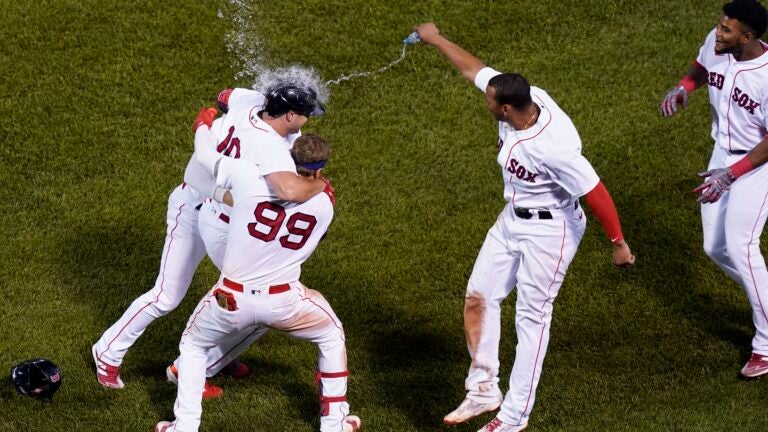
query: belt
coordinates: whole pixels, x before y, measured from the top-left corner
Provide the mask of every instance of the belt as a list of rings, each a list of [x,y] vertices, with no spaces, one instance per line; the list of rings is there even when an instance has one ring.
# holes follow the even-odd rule
[[[223,213],[220,213],[218,217],[220,220],[228,224],[230,223],[230,217],[227,215]]]
[[[228,288],[234,291],[240,292],[244,292],[245,286],[239,283],[230,280],[224,277],[223,281],[223,285]],[[291,288],[289,284],[281,284],[268,287],[268,294],[278,294],[286,292]],[[251,291],[257,291],[256,289]]]
[[[746,150],[728,150],[728,153],[732,155],[744,155],[748,153],[748,151]]]
[[[515,207],[514,212],[517,217],[524,219],[530,219],[537,215],[538,219],[545,220],[549,220],[553,219],[553,213],[547,210],[533,210],[525,208],[519,208]],[[573,210],[578,209],[579,205],[578,201],[574,202]]]

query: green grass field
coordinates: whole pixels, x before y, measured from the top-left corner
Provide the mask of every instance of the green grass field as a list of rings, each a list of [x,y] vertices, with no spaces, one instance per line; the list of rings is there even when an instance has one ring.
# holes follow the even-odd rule
[[[251,0],[248,27],[266,66],[307,65],[326,79],[379,67],[399,57],[402,40],[418,22],[435,21],[443,33],[497,69],[518,71],[549,92],[578,126],[586,154],[612,193],[621,214],[625,235],[638,256],[637,266],[624,272],[610,266],[610,245],[593,217],[555,305],[551,342],[529,431],[764,431],[768,422],[768,382],[740,382],[736,373],[749,354],[753,327],[746,295],[711,263],[702,250],[700,214],[692,191],[712,149],[707,94],[697,91],[684,115],[662,120],[657,104],[682,75],[717,18],[723,0],[454,0],[316,0],[280,2]],[[192,148],[191,122],[200,106],[212,103],[220,88],[252,84],[235,78],[241,67],[227,45],[235,6],[224,0],[195,2],[63,0],[3,2],[0,18],[0,132],[0,263],[0,373],[23,359],[41,356],[55,360],[63,370],[64,384],[51,405],[19,396],[7,382],[0,387],[0,431],[150,431],[157,421],[171,418],[176,388],[165,381],[164,368],[177,354],[181,330],[195,304],[219,275],[206,259],[185,300],[176,311],[154,323],[130,351],[121,370],[127,387],[120,391],[105,390],[96,382],[89,347],[138,295],[151,288],[157,273],[164,235],[167,195],[180,181]],[[327,137],[335,151],[327,170],[337,192],[336,218],[326,240],[304,267],[303,282],[325,294],[346,326],[351,374],[349,400],[368,431],[440,431],[442,417],[460,402],[469,361],[462,328],[463,292],[479,247],[504,203],[496,153],[496,127],[479,94],[433,48],[414,46],[403,61],[386,73],[333,86],[327,114],[304,129]],[[313,346],[271,333],[242,357],[256,370],[248,381],[215,380],[227,390],[222,399],[204,403],[202,431],[310,431],[319,428],[313,376],[316,354]],[[514,355],[514,301],[504,303],[501,382],[505,391]],[[474,431],[493,417],[486,415],[454,431]]]

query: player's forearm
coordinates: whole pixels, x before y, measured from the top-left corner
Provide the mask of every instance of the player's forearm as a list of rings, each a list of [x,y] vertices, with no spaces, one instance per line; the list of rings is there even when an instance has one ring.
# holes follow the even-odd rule
[[[614,245],[622,244],[624,239],[617,211],[614,203],[610,194],[601,180],[593,190],[586,194],[585,198],[588,205],[601,224],[609,238]]]
[[[213,143],[213,136],[210,130],[206,127],[199,127],[195,133],[195,159],[210,173],[216,176],[215,169],[217,161],[223,156],[215,151]]]
[[[438,34],[430,44],[435,46],[452,64],[462,75],[466,79],[471,82],[474,82],[475,76],[481,69],[485,67],[485,64],[473,55],[451,41]]]
[[[762,141],[754,148],[750,152],[747,157],[753,168],[756,168],[768,162],[768,137],[767,137]]]
[[[265,178],[279,199],[287,201],[301,203],[308,200],[322,191],[325,187],[325,182],[319,179],[312,179],[300,176],[290,172],[277,172],[266,175]]]
[[[684,88],[689,93],[706,84],[707,80],[707,70],[701,65],[698,62],[694,61],[688,72],[680,81],[677,85]]]

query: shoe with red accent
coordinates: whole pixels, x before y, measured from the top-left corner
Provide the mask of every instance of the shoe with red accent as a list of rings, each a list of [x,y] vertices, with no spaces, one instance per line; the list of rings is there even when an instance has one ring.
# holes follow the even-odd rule
[[[154,431],[157,432],[174,432],[175,430],[173,422],[165,421],[161,421],[155,425]]]
[[[768,356],[763,355],[755,353],[752,353],[750,358],[743,367],[740,372],[742,376],[749,378],[755,378],[764,375],[768,373]]]
[[[223,368],[220,373],[223,375],[231,377],[235,379],[243,379],[248,377],[251,373],[250,368],[244,363],[237,359],[235,359]]]
[[[358,416],[354,415],[349,415],[345,417],[343,423],[342,421],[343,427],[343,432],[355,432],[360,429],[362,424],[361,420]]]
[[[497,417],[477,431],[480,432],[519,432],[525,430],[527,427],[527,423],[520,425],[513,425],[503,422]]]
[[[177,429],[173,427],[173,422],[169,422],[163,421],[155,425],[155,432],[173,432]]]
[[[107,388],[118,389],[123,389],[124,384],[119,375],[119,367],[117,366],[110,365],[100,360],[99,355],[98,357],[96,347],[95,344],[92,348],[92,353],[96,369],[96,374],[98,382],[103,386]]]
[[[443,422],[445,424],[451,426],[463,423],[481,414],[498,409],[502,402],[503,398],[499,393],[497,400],[489,403],[479,403],[472,400],[468,397],[453,411],[444,417]]]
[[[223,396],[223,388],[211,383],[206,379],[202,395],[202,400],[207,400],[217,398]],[[174,364],[168,366],[166,370],[166,374],[168,381],[178,386],[178,370]]]

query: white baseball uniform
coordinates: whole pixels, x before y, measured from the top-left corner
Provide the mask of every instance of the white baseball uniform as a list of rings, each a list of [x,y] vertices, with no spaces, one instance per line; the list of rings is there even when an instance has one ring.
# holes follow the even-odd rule
[[[531,99],[540,109],[539,117],[532,127],[518,131],[505,122],[499,122],[499,152],[497,157],[504,181],[504,196],[508,203],[489,231],[477,259],[467,287],[466,297],[480,302],[482,311],[473,323],[467,324],[468,347],[472,359],[465,385],[470,399],[478,403],[492,403],[501,397],[498,385],[500,326],[500,303],[517,287],[516,315],[515,319],[518,342],[508,391],[497,417],[506,424],[519,425],[526,424],[535,400],[535,394],[548,344],[553,305],[567,269],[576,252],[586,226],[586,219],[578,203],[578,198],[592,190],[600,181],[592,166],[581,154],[581,142],[575,126],[569,118],[544,90],[531,86]],[[476,74],[475,85],[485,93],[490,79],[500,73],[487,67]]]
[[[752,341],[753,353],[768,355],[768,272],[759,246],[760,238],[768,216],[768,165],[762,165],[738,178],[717,202],[701,205],[704,245],[705,252],[727,274],[744,288],[752,307],[756,333]],[[757,58],[749,61],[736,61],[731,54],[715,55],[715,30],[711,30],[697,56],[697,62],[707,70],[707,83],[713,118],[712,133],[715,145],[708,169],[727,167],[741,159],[768,135],[768,44],[763,43],[764,53]]]
[[[234,197],[235,205],[230,214],[228,241],[220,280],[201,301],[189,321],[180,343],[179,390],[174,410],[176,417],[172,431],[197,431],[202,410],[201,401],[208,350],[222,346],[234,347],[233,358],[248,346],[241,343],[243,336],[257,335],[271,328],[283,331],[292,336],[316,343],[319,349],[318,378],[321,385],[321,399],[322,405],[321,432],[342,431],[342,422],[350,410],[346,400],[347,370],[343,327],[330,306],[320,293],[307,288],[298,281],[302,263],[310,256],[325,233],[333,217],[332,197],[324,192],[301,204],[278,202],[254,165],[245,161],[223,158],[219,163],[218,184],[229,189]],[[226,296],[232,301],[222,302]]]
[[[257,115],[265,103],[265,96],[254,90],[238,88],[233,90],[228,99],[228,113],[216,120],[213,124],[211,130],[217,141],[217,151],[232,158],[245,160],[257,164],[263,175],[281,171],[296,173],[295,165],[290,155],[290,150],[299,133],[282,137],[268,124]],[[201,208],[198,225],[207,253],[215,265],[221,270],[227,239],[229,212],[228,206],[207,199]]]

